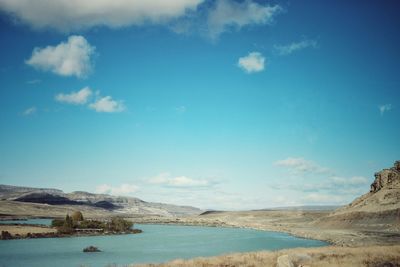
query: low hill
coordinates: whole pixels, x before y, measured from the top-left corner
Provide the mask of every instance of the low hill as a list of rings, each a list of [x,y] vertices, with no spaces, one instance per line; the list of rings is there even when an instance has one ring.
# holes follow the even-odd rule
[[[371,184],[371,188],[369,192],[359,197],[349,204],[338,209],[331,213],[325,218],[320,220],[318,223],[324,225],[335,225],[348,226],[369,227],[373,226],[378,229],[388,227],[388,226],[394,229],[400,227],[400,161],[396,161],[393,167],[376,173],[374,182]]]
[[[61,212],[64,206],[66,210],[75,209],[83,209],[87,212],[93,214],[107,214],[111,213],[129,216],[142,215],[169,216],[178,216],[197,215],[203,212],[200,209],[188,206],[180,206],[168,204],[147,202],[135,197],[114,196],[106,194],[97,194],[80,191],[69,193],[65,193],[59,189],[40,188],[22,187],[6,185],[0,185],[0,214],[10,214],[15,215],[14,210],[20,210],[21,215],[38,215],[42,216],[43,210],[47,210],[52,217],[52,210],[57,214]],[[22,209],[17,209],[19,207]]]

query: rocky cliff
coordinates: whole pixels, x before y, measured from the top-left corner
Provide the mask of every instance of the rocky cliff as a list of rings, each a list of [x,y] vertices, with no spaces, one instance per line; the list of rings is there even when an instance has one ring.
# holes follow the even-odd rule
[[[375,174],[375,181],[371,184],[371,188],[370,192],[375,193],[382,189],[395,189],[400,187],[400,161],[396,161],[393,167],[389,169],[385,169]]]
[[[368,226],[374,225],[378,228],[385,228],[389,227],[396,228],[400,228],[400,161],[396,161],[393,167],[388,169],[383,169],[382,171],[375,173],[375,180],[371,185],[370,192],[367,193],[359,197],[349,204],[332,212],[328,217],[317,222],[323,224],[335,224],[357,226],[369,225]]]

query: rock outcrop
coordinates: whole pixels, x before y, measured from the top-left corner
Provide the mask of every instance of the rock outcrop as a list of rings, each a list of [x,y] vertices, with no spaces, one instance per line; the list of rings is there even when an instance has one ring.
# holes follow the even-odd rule
[[[294,267],[294,265],[291,260],[290,261],[289,255],[282,255],[277,258],[277,265],[275,266],[280,267]]]
[[[396,161],[393,167],[389,169],[385,169],[375,174],[375,181],[371,184],[371,188],[370,192],[372,193],[376,193],[377,192],[383,188],[391,189],[392,188],[400,187],[400,161]]]
[[[377,229],[390,228],[397,229],[400,225],[400,161],[396,161],[393,167],[388,169],[385,169],[375,174],[375,179],[371,186],[370,192],[363,195],[356,199],[351,203],[336,210],[326,218],[322,219],[316,223],[321,224],[343,226],[347,225],[363,227],[363,225],[375,225]]]

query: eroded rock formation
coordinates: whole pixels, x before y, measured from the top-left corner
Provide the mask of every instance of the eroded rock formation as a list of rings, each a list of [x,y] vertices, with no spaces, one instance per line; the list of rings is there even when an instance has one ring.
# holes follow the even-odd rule
[[[389,169],[385,169],[379,172],[375,173],[375,180],[371,185],[370,193],[375,193],[385,187],[386,188],[390,189],[395,187],[399,187],[400,183],[400,161],[396,161],[393,167]]]
[[[386,229],[390,229],[397,232],[400,227],[400,161],[396,161],[393,167],[381,171],[376,173],[374,182],[372,184],[369,192],[357,198],[349,204],[338,209],[333,212],[326,218],[319,220],[317,223],[321,225],[328,225],[338,227],[357,227],[361,228],[366,227],[374,227],[379,230]]]

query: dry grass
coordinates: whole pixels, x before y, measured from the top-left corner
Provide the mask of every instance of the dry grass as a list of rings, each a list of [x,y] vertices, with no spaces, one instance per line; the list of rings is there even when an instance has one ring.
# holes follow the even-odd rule
[[[51,233],[56,232],[56,229],[47,227],[34,226],[30,226],[22,225],[21,226],[17,225],[0,225],[0,232],[3,231],[7,231],[13,235],[19,234],[18,235],[24,236],[28,233]]]
[[[258,252],[244,253],[225,255],[207,258],[197,258],[189,260],[183,260],[179,259],[166,263],[162,264],[134,265],[138,267],[184,267],[188,266],[211,267],[244,267],[271,266],[275,267],[277,262],[277,258],[282,255],[288,255],[295,266],[324,267],[355,267],[359,266],[374,267],[400,267],[400,245],[396,246],[380,246],[360,247],[354,248],[329,246],[331,247],[313,248],[303,248],[282,250],[274,252]]]

